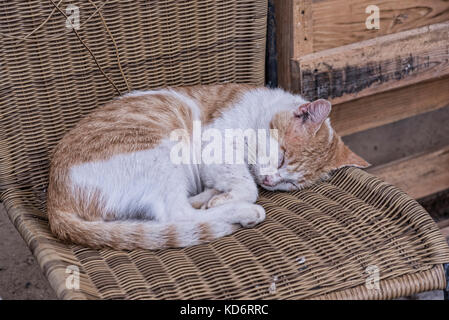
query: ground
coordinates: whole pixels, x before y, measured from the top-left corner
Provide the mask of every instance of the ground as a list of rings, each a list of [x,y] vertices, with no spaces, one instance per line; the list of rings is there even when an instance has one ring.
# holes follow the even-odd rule
[[[4,209],[3,205],[0,204],[0,299],[56,299],[56,296],[40,269],[35,259],[23,240],[10,221]]]

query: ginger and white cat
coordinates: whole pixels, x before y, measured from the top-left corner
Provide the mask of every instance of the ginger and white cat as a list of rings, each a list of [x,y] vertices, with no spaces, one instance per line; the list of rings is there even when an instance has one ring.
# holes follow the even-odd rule
[[[258,185],[269,190],[296,190],[327,176],[330,171],[345,166],[367,167],[368,163],[349,150],[332,128],[328,117],[332,106],[326,99],[307,103],[301,96],[291,94],[282,90],[233,84],[186,87],[134,92],[99,108],[86,117],[62,139],[55,150],[51,164],[47,207],[51,229],[59,238],[95,248],[107,246],[117,249],[183,247],[201,243],[230,234],[240,226],[251,227],[265,220],[265,208],[254,204],[258,196]],[[173,163],[171,153],[176,142],[169,139],[173,130],[182,129],[192,135],[194,121],[200,121],[204,129],[212,128],[223,131],[229,128],[250,129],[277,129],[276,145],[278,156],[277,170],[271,174],[264,174],[261,163],[249,163],[246,152],[244,164]]]

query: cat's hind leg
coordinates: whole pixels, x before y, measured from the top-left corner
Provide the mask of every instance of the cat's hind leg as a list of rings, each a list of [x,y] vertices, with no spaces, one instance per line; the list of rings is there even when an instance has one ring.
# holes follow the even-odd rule
[[[200,209],[205,209],[208,202],[212,197],[220,193],[220,192],[215,189],[211,188],[206,188],[204,191],[194,196],[190,197],[189,198],[189,202],[193,208]]]

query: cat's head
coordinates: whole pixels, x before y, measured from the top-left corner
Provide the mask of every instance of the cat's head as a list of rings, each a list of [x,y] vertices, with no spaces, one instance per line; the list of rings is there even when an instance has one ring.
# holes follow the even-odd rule
[[[331,102],[321,99],[298,106],[294,111],[280,112],[273,117],[270,124],[271,129],[277,129],[277,137],[279,153],[277,170],[267,176],[260,167],[256,165],[253,170],[257,183],[267,190],[279,190],[290,191],[300,189],[317,181],[327,178],[332,170],[348,166],[364,168],[370,164],[351,151],[331,127],[329,116],[331,109]]]

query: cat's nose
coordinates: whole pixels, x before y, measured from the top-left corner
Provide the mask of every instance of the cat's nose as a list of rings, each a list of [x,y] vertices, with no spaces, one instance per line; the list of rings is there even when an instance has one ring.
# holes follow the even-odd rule
[[[265,185],[270,186],[274,186],[274,182],[272,178],[269,176],[267,176],[264,178],[262,183]]]

